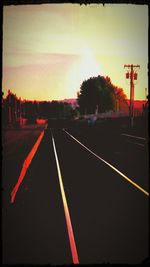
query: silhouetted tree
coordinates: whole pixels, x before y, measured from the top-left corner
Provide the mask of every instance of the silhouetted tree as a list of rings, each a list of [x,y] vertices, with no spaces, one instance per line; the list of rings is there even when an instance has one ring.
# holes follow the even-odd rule
[[[109,76],[105,77],[99,75],[98,77],[92,77],[87,80],[83,81],[83,82],[80,88],[80,92],[78,92],[78,102],[81,114],[89,113],[95,113],[96,109],[98,109],[98,112],[103,112],[116,109],[116,99],[125,99],[126,97],[124,93],[123,94],[123,89],[119,88],[118,88],[112,84],[110,78],[108,77]]]
[[[29,125],[30,123],[34,123],[36,121],[37,117],[37,105],[36,101],[32,102],[33,101],[27,101],[24,103],[25,117],[28,121]]]
[[[118,110],[124,110],[127,114],[129,111],[129,107],[127,102],[127,98],[122,88],[112,85],[114,90],[115,102],[118,103]],[[117,111],[117,107],[115,110]]]

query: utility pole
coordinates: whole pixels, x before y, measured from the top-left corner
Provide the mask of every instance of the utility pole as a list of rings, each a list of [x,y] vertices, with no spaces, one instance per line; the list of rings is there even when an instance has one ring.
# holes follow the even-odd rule
[[[145,88],[145,100],[147,100],[147,88]]]
[[[130,64],[126,65],[125,63],[124,68],[127,68],[128,69],[126,75],[126,79],[130,79],[130,113],[129,113],[131,121],[131,127],[133,127],[134,110],[134,80],[137,80],[137,68],[140,68],[140,65],[132,65],[134,64],[128,65]]]
[[[11,96],[11,92],[12,91],[8,90],[8,121],[9,127],[11,125],[12,121],[12,116],[11,107],[12,105],[11,100],[12,102]]]

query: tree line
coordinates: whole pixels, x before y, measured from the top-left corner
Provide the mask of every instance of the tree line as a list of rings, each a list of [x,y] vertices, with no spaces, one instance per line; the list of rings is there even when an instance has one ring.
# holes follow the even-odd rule
[[[2,95],[2,123],[4,127],[7,127],[7,125],[15,125],[20,122],[24,119],[26,119],[28,123],[35,123],[37,119],[47,119],[51,118],[56,119],[71,119],[75,116],[75,111],[70,104],[66,102],[52,101],[37,101],[21,100],[21,98],[19,98],[9,90],[8,89],[8,93],[5,99]]]
[[[69,103],[60,101],[36,101],[22,100],[19,98],[9,90],[6,98],[2,98],[2,104],[3,124],[16,123],[21,118],[27,119],[28,123],[32,123],[36,121],[36,119],[41,118],[46,119],[50,118],[61,119],[73,119],[77,115],[100,113],[106,112],[111,110],[112,111],[128,110],[127,98],[122,88],[120,88],[112,84],[111,79],[107,76],[108,77],[100,76],[95,77],[91,77],[87,80],[83,81],[80,87],[80,91],[77,93],[77,100],[78,106],[74,109]]]

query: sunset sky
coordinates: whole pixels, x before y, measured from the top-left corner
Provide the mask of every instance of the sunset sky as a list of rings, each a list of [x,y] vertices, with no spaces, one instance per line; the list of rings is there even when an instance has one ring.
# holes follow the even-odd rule
[[[81,85],[84,80],[92,76],[102,75],[110,77],[113,84],[122,87],[129,99],[130,85],[125,76],[126,71],[123,64],[139,64],[138,79],[135,84],[135,99],[145,99],[145,88],[148,88],[148,5],[118,4],[97,4],[83,5],[71,4],[56,4],[5,6],[3,9],[3,66],[2,89],[6,97],[8,88],[9,89],[23,99],[38,100],[56,100],[68,98],[76,98]]]

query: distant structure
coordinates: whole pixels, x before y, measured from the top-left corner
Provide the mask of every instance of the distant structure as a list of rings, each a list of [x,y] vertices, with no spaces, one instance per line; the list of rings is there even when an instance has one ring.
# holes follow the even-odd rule
[[[67,103],[74,109],[77,107],[78,107],[77,99],[71,98],[69,99],[65,99],[60,101],[60,102]]]
[[[134,117],[135,117],[143,116],[144,115],[143,111],[144,113],[144,107],[147,106],[147,101],[145,100],[134,100]],[[129,106],[130,104],[130,99],[127,99],[127,102]]]

